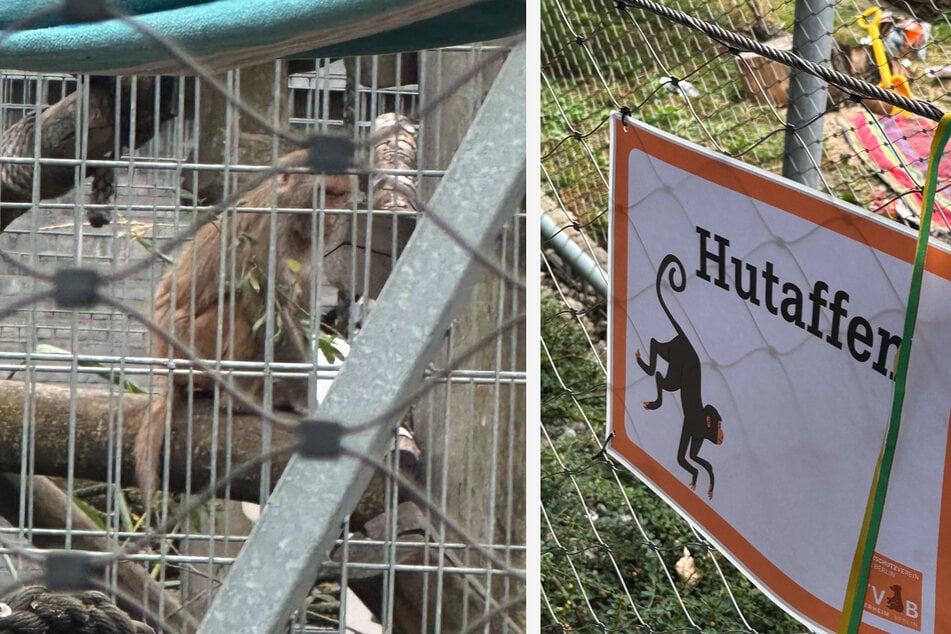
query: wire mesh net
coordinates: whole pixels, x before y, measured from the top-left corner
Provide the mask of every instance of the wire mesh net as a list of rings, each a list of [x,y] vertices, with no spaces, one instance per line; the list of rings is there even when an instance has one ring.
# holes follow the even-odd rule
[[[0,70],[0,225],[0,365],[3,369],[3,484],[0,538],[4,560],[0,620],[24,617],[30,605],[72,600],[67,609],[90,612],[113,600],[129,617],[160,631],[195,631],[256,524],[266,517],[269,494],[295,451],[326,461],[327,483],[345,459],[360,459],[373,479],[342,527],[296,526],[298,532],[329,530],[337,537],[330,552],[318,554],[318,570],[292,593],[304,597],[286,624],[287,631],[522,631],[524,627],[525,467],[519,456],[525,440],[524,212],[511,207],[502,231],[488,244],[471,244],[445,220],[444,238],[483,262],[459,319],[434,341],[438,350],[420,369],[423,383],[388,415],[397,419],[385,455],[347,455],[346,425],[378,426],[356,407],[350,420],[320,420],[315,413],[382,303],[379,295],[421,220],[512,46],[504,42],[356,58],[282,60],[207,77],[55,75]],[[414,336],[418,317],[410,311],[388,325],[393,341]],[[288,600],[245,589],[247,604]],[[373,403],[381,387],[368,384],[361,398]]]
[[[545,631],[801,631],[805,628],[774,606],[661,500],[603,454],[605,409],[606,302],[601,271],[607,271],[607,215],[609,204],[609,114],[612,110],[763,169],[803,180],[790,165],[791,154],[812,147],[802,163],[816,175],[812,187],[916,229],[929,145],[947,93],[945,71],[951,27],[944,4],[903,2],[882,8],[862,2],[734,2],[720,3],[582,2],[551,0],[541,6],[541,156],[543,231],[542,274],[542,623]],[[795,68],[811,47],[825,48],[824,69],[841,75],[807,88],[814,77]],[[932,235],[947,239],[946,178],[942,164]],[[913,111],[897,112],[893,103],[903,97],[916,101]],[[887,87],[886,100],[871,89]],[[813,102],[802,108],[802,93]]]
[[[735,42],[721,43],[696,30],[626,3],[598,3],[582,6],[569,2],[545,3],[542,14],[542,151],[548,172],[557,173],[560,181],[570,180],[574,188],[558,187],[569,208],[587,209],[586,215],[605,209],[602,189],[586,170],[606,166],[607,130],[602,124],[609,109],[630,108],[640,120],[779,174],[786,149],[787,108],[791,94],[789,66],[746,50]],[[892,117],[892,105],[858,96],[850,87],[830,86],[822,109],[822,155],[817,186],[834,196],[915,225],[932,122],[919,116]],[[805,17],[818,15],[826,6],[833,10],[831,29],[802,35],[805,43],[831,38],[829,67],[848,76],[877,85],[888,81],[889,88],[903,79],[901,94],[940,106],[947,93],[945,71],[951,26],[940,6],[905,2],[875,13],[872,3],[803,3]],[[796,8],[792,2],[669,4],[691,16],[778,51],[792,51]],[[872,25],[882,47],[883,61],[873,52]],[[945,222],[938,213],[939,233],[944,233]],[[594,160],[571,162],[572,157],[590,157]]]

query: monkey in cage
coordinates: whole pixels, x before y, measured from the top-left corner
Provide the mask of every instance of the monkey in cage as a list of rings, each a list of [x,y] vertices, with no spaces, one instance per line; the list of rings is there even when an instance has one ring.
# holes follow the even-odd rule
[[[311,291],[314,284],[312,232],[315,213],[278,212],[274,224],[276,236],[275,270],[268,272],[271,219],[270,213],[230,213],[227,219],[219,218],[202,226],[159,281],[153,304],[153,320],[162,328],[170,332],[200,359],[227,359],[237,361],[263,361],[266,349],[265,306],[269,282],[274,284],[275,324],[273,342],[273,359],[277,362],[307,362],[313,358],[303,322],[310,319]],[[167,415],[184,412],[190,387],[196,392],[214,390],[214,378],[204,375],[172,375],[164,391],[144,413],[136,435],[134,454],[137,480],[145,499],[150,499],[157,487]],[[348,209],[352,191],[351,176],[336,174],[320,175],[309,173],[283,171],[249,191],[235,207],[306,209]],[[291,382],[274,381],[271,401],[276,410],[299,411],[306,406],[306,390]],[[323,215],[324,256],[347,238],[348,224],[344,214]],[[262,401],[264,377],[239,378],[233,384],[257,404]],[[160,358],[179,358],[181,351],[153,332],[153,353]],[[283,170],[307,166],[308,150],[298,150],[284,156],[278,165]],[[230,235],[235,235],[234,243],[227,245],[222,256],[222,242]],[[234,223],[233,234],[226,234],[223,219]],[[223,302],[219,302],[219,279],[225,279]],[[219,322],[223,328],[220,353],[217,347]]]

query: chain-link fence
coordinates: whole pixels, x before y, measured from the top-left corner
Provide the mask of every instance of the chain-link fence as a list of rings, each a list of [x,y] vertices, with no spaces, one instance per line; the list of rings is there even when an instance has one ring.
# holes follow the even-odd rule
[[[763,2],[758,1],[674,3],[550,1],[542,2],[541,54],[542,290],[542,620],[545,631],[801,631],[805,628],[776,608],[662,501],[604,457],[606,297],[609,113],[614,110],[755,166],[805,182],[831,195],[916,228],[931,135],[947,95],[947,65],[951,59],[951,25],[945,4],[905,2],[881,9],[869,3]],[[947,238],[947,166],[942,161],[932,235]]]
[[[723,44],[705,34],[626,3],[549,2],[542,6],[542,138],[543,170],[549,177],[548,196],[556,194],[574,218],[587,219],[606,209],[603,171],[606,165],[608,134],[603,124],[607,111],[630,108],[640,120],[776,173],[782,173],[787,129],[791,69],[787,65],[744,50],[739,43]],[[883,213],[904,215],[918,212],[913,190],[920,189],[920,140],[930,128],[926,120],[881,124],[881,112],[892,109],[874,100],[853,98],[854,91],[833,86],[814,118],[823,115],[820,137],[824,143],[817,186],[834,196]],[[878,85],[884,72],[905,79],[903,91],[940,109],[948,93],[946,64],[951,54],[951,24],[939,4],[906,2],[887,10],[883,19],[871,3],[839,2],[833,4],[831,31],[803,35],[807,42],[831,37],[826,54],[832,69]],[[795,19],[794,2],[674,3],[673,8],[779,51],[792,50]],[[877,22],[886,62],[881,69],[869,41],[871,25]],[[800,3],[818,14],[827,3]],[[887,144],[912,146],[894,156]]]
[[[113,618],[118,631],[250,631],[524,631],[525,584],[524,351],[524,51],[517,39],[381,55],[280,60],[214,73],[175,50],[183,75],[94,75],[0,70],[0,367],[0,487],[0,630],[66,617],[89,632]]]

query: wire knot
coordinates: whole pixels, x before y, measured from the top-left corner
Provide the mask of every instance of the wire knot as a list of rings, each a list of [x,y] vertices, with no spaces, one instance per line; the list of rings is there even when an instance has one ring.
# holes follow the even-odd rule
[[[309,420],[301,422],[297,429],[298,443],[298,450],[301,456],[320,459],[331,459],[339,457],[341,446],[341,439],[343,435],[343,428],[338,422],[317,420]]]
[[[98,287],[101,281],[99,274],[95,270],[80,268],[66,268],[56,272],[53,279],[54,285],[54,299],[57,305],[62,308],[89,308],[95,306],[99,301]]]

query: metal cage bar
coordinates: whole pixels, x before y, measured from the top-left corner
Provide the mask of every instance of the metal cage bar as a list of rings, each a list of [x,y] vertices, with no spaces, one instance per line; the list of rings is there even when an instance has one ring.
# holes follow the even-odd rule
[[[344,440],[346,450],[362,456],[381,455],[400,415],[398,408],[421,384],[423,372],[461,303],[478,265],[476,250],[496,236],[507,218],[511,217],[525,192],[525,50],[523,44],[512,51],[431,202],[431,214],[443,219],[440,223],[424,217],[403,254],[344,367],[317,413],[321,419],[348,421],[359,408],[370,421],[381,415],[385,421]],[[263,513],[202,623],[200,632],[230,634],[255,621],[263,631],[279,632],[305,595],[339,531],[343,518],[355,505],[372,474],[370,468],[351,458],[342,458],[333,463],[295,456],[288,464]],[[438,224],[448,223],[470,246],[457,245]]]

